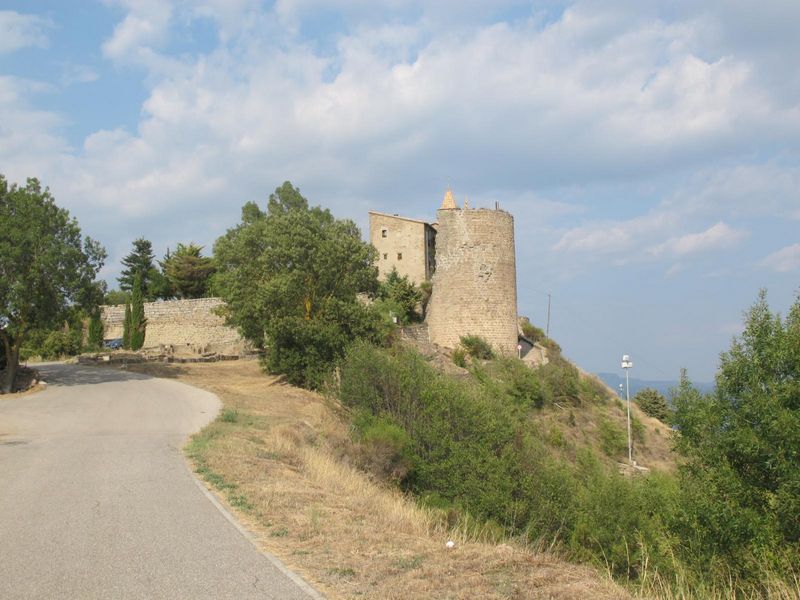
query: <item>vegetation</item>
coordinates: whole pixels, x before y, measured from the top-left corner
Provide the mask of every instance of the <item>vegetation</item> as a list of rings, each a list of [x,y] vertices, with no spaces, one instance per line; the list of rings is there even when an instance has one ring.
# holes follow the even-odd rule
[[[359,230],[352,221],[335,219],[329,211],[320,207],[309,207],[308,202],[288,181],[270,195],[267,211],[263,213],[255,203],[247,203],[242,210],[242,222],[216,241],[213,252],[219,269],[214,278],[214,291],[226,301],[228,322],[237,327],[255,346],[266,350],[265,366],[269,372],[285,374],[290,382],[307,387],[319,387],[334,363],[352,340],[362,338],[378,341],[385,335],[386,329],[378,313],[357,300],[357,294],[366,293],[374,296],[378,290],[374,248],[362,241]]]
[[[111,306],[122,305],[130,301],[130,291],[114,290],[108,290],[105,294],[103,300],[103,304]]]
[[[665,422],[669,421],[671,412],[666,399],[660,392],[652,388],[644,388],[639,390],[633,399],[642,410],[647,415]]]
[[[43,189],[37,179],[28,179],[25,187],[9,184],[0,174],[0,336],[7,364],[0,386],[0,394],[12,391],[19,362],[21,349],[27,338],[35,330],[53,330],[79,308],[89,311],[95,310],[102,296],[103,287],[94,279],[105,259],[105,250],[89,237],[83,238],[78,224],[65,209],[57,207],[48,189]]]
[[[384,281],[380,283],[378,295],[379,299],[377,309],[388,318],[394,317],[399,325],[405,325],[422,320],[422,316],[418,310],[423,300],[423,293],[405,276],[400,276],[394,267],[387,275]]]
[[[131,349],[132,325],[132,310],[130,301],[125,301],[125,309],[123,327],[123,340],[122,344],[123,348],[128,350]]]
[[[162,268],[171,290],[179,298],[201,298],[207,295],[211,277],[215,270],[212,258],[202,256],[202,247],[191,243],[187,245],[179,243],[174,253],[168,254],[161,263]]]
[[[129,348],[135,351],[141,349],[144,344],[146,333],[146,326],[147,322],[144,313],[144,302],[140,275],[137,273],[134,279],[131,298],[130,309],[129,342]]]
[[[104,329],[99,310],[93,311],[89,321],[87,335],[87,346],[90,350],[95,351],[102,350],[104,338]]]
[[[118,280],[122,292],[132,292],[136,275],[140,277],[142,295],[148,302],[159,298],[167,298],[171,296],[168,282],[164,276],[154,265],[154,255],[151,242],[143,238],[139,238],[133,241],[133,250],[121,261],[124,267]]]
[[[460,344],[466,353],[466,354],[475,359],[482,360],[489,360],[494,358],[495,354],[490,344],[483,337],[472,335],[469,335],[460,337]]]

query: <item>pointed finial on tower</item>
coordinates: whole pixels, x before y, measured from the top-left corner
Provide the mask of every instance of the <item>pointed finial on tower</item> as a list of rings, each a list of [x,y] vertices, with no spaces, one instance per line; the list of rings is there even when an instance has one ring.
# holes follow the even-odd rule
[[[443,200],[441,207],[441,209],[457,209],[456,205],[452,190],[448,187]]]
[[[465,210],[469,209],[468,198],[465,194],[464,204],[463,206],[464,210]]]

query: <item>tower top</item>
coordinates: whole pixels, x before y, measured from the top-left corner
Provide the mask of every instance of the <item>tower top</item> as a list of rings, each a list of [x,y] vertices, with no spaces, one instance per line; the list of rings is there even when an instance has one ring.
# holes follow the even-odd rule
[[[448,188],[444,196],[442,204],[440,209],[457,209],[455,199],[453,195],[452,190]]]

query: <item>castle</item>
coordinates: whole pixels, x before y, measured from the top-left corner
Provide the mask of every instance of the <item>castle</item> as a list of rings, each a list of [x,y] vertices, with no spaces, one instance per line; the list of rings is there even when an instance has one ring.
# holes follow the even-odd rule
[[[425,281],[432,281],[432,293],[425,318],[430,342],[445,348],[455,348],[463,335],[477,335],[483,337],[499,352],[506,355],[517,355],[518,333],[514,231],[513,215],[500,209],[471,209],[465,203],[463,208],[457,207],[452,191],[448,190],[437,213],[437,223],[432,223],[376,212],[369,212],[370,240],[378,251],[379,276],[384,277],[394,268],[418,285]]]

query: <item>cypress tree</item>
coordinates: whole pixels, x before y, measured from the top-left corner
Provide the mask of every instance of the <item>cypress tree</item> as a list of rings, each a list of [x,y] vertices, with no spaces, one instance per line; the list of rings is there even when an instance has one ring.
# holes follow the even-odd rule
[[[125,313],[123,329],[123,349],[131,349],[131,321],[132,313],[130,301],[126,301],[125,306]]]
[[[131,350],[140,350],[144,344],[146,328],[146,320],[144,314],[144,303],[142,289],[142,281],[141,277],[138,273],[135,278],[132,291],[131,306],[130,343]]]
[[[91,316],[88,327],[88,347],[93,350],[98,350],[103,346],[104,332],[103,324],[102,322],[99,311],[95,311]]]

